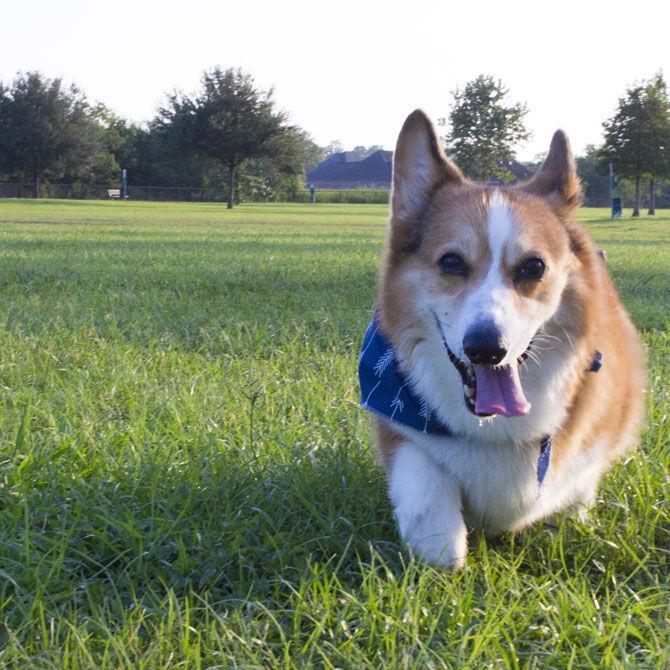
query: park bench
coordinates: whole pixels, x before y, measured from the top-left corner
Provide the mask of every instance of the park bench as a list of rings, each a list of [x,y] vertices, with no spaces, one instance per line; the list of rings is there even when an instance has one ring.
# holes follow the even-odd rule
[[[107,194],[110,199],[120,199],[120,189],[107,189]]]

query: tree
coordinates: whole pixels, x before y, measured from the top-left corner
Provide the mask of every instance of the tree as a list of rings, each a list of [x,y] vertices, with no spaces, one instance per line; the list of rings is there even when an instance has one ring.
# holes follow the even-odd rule
[[[50,80],[37,72],[30,72],[25,75],[18,74],[10,89],[0,82],[0,172],[32,180],[34,197],[40,197],[41,185],[45,179],[57,179],[67,174],[85,178],[104,165],[111,168],[110,157],[102,142],[101,129],[84,95],[74,86],[65,89],[60,78]]]
[[[663,78],[662,73],[658,73],[645,87],[645,115],[649,126],[648,135],[656,145],[656,150],[650,154],[649,185],[650,189],[648,214],[655,215],[656,185],[657,178],[665,178],[670,177],[670,101],[668,97],[667,87]]]
[[[362,160],[368,157],[374,153],[378,151],[383,149],[383,145],[370,145],[368,148],[362,145],[358,145],[351,151],[359,156],[358,160]]]
[[[278,137],[287,131],[285,115],[275,110],[271,91],[262,91],[256,88],[252,77],[238,69],[223,69],[217,68],[203,74],[201,92],[195,97],[191,98],[181,93],[175,93],[169,99],[167,107],[160,110],[161,122],[169,126],[181,147],[218,162],[228,169],[228,208],[233,208],[234,200],[236,171],[249,159],[272,158]]]
[[[654,212],[655,182],[657,176],[667,176],[670,171],[670,106],[665,83],[660,73],[650,81],[637,84],[628,88],[624,97],[620,98],[617,110],[613,116],[603,123],[605,141],[601,153],[601,170],[605,170],[609,162],[613,163],[618,175],[635,180],[635,201],[633,216],[639,216],[640,202],[640,186],[642,177],[646,176],[650,177],[650,213]]]
[[[295,200],[304,189],[305,171],[309,166],[319,164],[322,150],[314,143],[306,132],[298,128],[289,128],[273,141],[271,156],[247,161],[239,173],[240,192],[247,198],[254,200],[260,199],[273,200]]]
[[[578,174],[583,185],[585,200],[590,203],[606,204],[609,200],[610,196],[610,190],[609,177],[601,171],[600,156],[602,149],[593,145],[587,145],[584,154],[576,157],[575,161]]]
[[[299,129],[295,129],[301,137],[303,161],[305,173],[311,170],[323,161],[325,157],[324,148],[318,145],[306,131]]]
[[[342,142],[339,140],[332,140],[327,146],[323,148],[324,160],[335,154],[344,152],[344,148]]]
[[[140,138],[143,132],[139,125],[131,122],[118,115],[103,104],[98,103],[93,109],[93,113],[101,128],[102,141],[106,149],[114,158],[117,172],[123,168],[128,169],[131,175],[135,173],[141,160],[139,153]]]
[[[500,166],[501,163],[513,160],[515,156],[514,148],[516,144],[529,138],[531,134],[525,129],[524,118],[527,113],[526,104],[506,104],[505,99],[509,92],[498,79],[497,83],[491,76],[480,75],[475,80],[468,82],[462,91],[458,89],[452,93],[454,99],[453,106],[448,118],[450,130],[446,138],[448,154],[455,159],[459,166],[469,177],[479,180],[486,180],[496,177],[504,181],[512,180],[512,174]]]

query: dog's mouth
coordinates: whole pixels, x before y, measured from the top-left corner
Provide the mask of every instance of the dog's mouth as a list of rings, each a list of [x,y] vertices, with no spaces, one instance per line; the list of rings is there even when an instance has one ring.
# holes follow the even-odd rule
[[[495,366],[470,364],[463,361],[452,352],[447,343],[438,320],[436,319],[445,349],[451,362],[460,374],[463,384],[463,394],[466,407],[477,417],[483,418],[499,415],[509,417],[526,415],[530,411],[531,405],[525,395],[521,384],[519,370],[528,357],[532,344],[532,340],[524,353],[516,360],[506,365]]]

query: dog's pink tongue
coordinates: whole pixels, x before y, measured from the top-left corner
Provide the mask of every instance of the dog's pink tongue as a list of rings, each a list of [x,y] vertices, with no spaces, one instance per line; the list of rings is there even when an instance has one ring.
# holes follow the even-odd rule
[[[499,414],[505,416],[516,416],[528,414],[531,406],[524,394],[520,381],[518,366],[515,361],[510,365],[495,367],[474,365],[476,381],[475,414]]]

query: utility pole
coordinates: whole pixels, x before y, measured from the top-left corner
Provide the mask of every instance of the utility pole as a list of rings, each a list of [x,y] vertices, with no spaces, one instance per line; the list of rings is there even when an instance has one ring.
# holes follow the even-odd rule
[[[124,201],[127,197],[127,170],[122,168],[120,187],[119,199]]]

